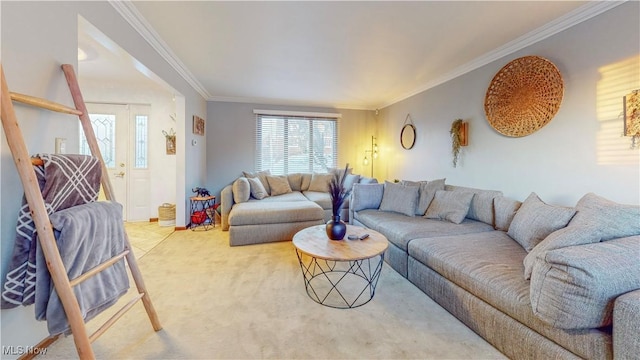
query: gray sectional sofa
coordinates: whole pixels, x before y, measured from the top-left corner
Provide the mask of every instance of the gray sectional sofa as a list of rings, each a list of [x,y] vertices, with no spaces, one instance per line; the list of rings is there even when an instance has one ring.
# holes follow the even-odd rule
[[[587,194],[573,207],[563,207],[546,204],[533,193],[522,202],[504,197],[501,192],[446,185],[442,179],[432,181],[355,185],[350,200],[350,223],[373,229],[385,235],[390,242],[385,262],[507,356],[516,359],[584,358],[593,359],[637,359],[640,355],[640,224],[640,207],[613,203],[594,194]]]
[[[299,173],[275,176],[268,171],[253,173],[245,173],[221,191],[221,222],[223,231],[229,231],[229,241],[232,246],[291,240],[295,233],[307,227],[326,223],[332,217],[332,206],[328,191],[328,183],[335,173],[343,170],[332,169],[326,173]],[[345,179],[345,186],[351,187],[355,184],[377,183],[376,179],[348,173]],[[341,218],[345,223],[349,221],[348,200],[342,209]]]

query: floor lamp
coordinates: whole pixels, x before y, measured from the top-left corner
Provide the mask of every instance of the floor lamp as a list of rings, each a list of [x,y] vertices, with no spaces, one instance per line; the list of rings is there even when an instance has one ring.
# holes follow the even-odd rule
[[[371,177],[373,177],[373,173],[374,159],[377,159],[378,155],[378,149],[376,141],[377,140],[373,135],[371,138],[371,149],[369,150],[365,150],[365,156],[364,158],[363,163],[366,167],[369,163],[370,160],[371,162]],[[367,157],[367,153],[371,153],[371,160]]]

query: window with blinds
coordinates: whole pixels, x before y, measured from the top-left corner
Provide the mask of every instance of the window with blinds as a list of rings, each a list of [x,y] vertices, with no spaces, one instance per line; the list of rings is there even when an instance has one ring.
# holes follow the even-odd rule
[[[337,117],[322,117],[264,114],[256,113],[256,171],[268,170],[275,175],[281,175],[300,172],[327,172],[329,168],[337,167],[337,143],[338,139],[337,128]]]

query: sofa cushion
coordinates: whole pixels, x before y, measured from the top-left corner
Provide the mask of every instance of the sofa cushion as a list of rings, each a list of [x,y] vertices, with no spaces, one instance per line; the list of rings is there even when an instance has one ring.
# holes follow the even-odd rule
[[[465,218],[468,212],[474,194],[470,192],[452,191],[438,190],[436,193],[434,198],[424,216],[429,219],[447,220],[456,224],[460,224]]]
[[[307,201],[286,201],[282,202],[268,201],[250,201],[234,205],[229,215],[229,224],[233,226],[250,225],[271,224],[320,220],[324,220],[324,212],[322,208],[313,202]]]
[[[640,289],[619,296],[615,301],[613,316],[613,331],[615,335],[613,338],[614,343],[612,348],[617,359],[635,359],[640,353],[640,336],[638,336],[638,324],[640,324]]]
[[[416,207],[416,215],[422,216],[425,215],[427,209],[435,196],[436,191],[445,189],[445,178],[428,181],[422,181],[416,182],[404,180],[402,184],[409,186],[419,186],[419,199],[418,203]]]
[[[520,244],[527,252],[531,251],[534,247],[550,234],[559,229],[564,228],[575,214],[575,209],[571,208],[551,205],[544,203],[535,193],[531,193],[523,203],[515,215],[509,227],[508,234]]]
[[[303,173],[292,173],[287,175],[287,177],[290,187],[292,191],[301,191],[303,177]]]
[[[536,316],[553,326],[565,329],[586,329],[607,326],[612,323],[612,313],[615,297],[636,289],[640,289],[640,263],[638,259],[638,249],[640,249],[640,236],[634,236],[598,243],[566,247],[545,252],[545,261],[535,261],[531,278],[531,306]]]
[[[286,175],[278,176],[272,176],[270,175],[266,177],[268,182],[271,189],[270,196],[280,195],[292,192],[292,190],[290,186],[289,181]]]
[[[394,212],[406,215],[407,216],[415,216],[415,210],[418,199],[419,188],[414,186],[406,186],[386,181],[384,184],[384,190],[382,199],[379,210],[383,211]]]
[[[361,184],[378,184],[378,182],[376,178],[363,176],[361,174],[359,182]]]
[[[244,177],[239,177],[241,178],[236,179],[232,185],[232,191],[234,203],[240,203],[248,201],[251,195],[250,189],[250,185],[248,179]]]
[[[640,235],[640,206],[619,204],[601,197],[593,193],[588,193],[581,198],[576,205],[576,214],[567,227],[551,234],[536,246],[524,260],[525,272],[525,277],[529,278],[536,258],[542,255],[547,251],[567,246],[585,244],[636,235]]]
[[[328,192],[305,191],[303,194],[307,199],[317,204],[325,210],[332,210],[332,204],[330,196]],[[345,202],[345,206],[348,206],[348,203]]]
[[[508,231],[510,225],[516,213],[522,204],[522,202],[502,196],[497,196],[499,197],[494,198],[495,220],[495,226],[496,230]]]
[[[355,219],[365,226],[381,233],[387,237],[388,241],[406,252],[409,241],[419,238],[434,237],[463,234],[484,232],[494,230],[491,226],[475,220],[466,219],[460,224],[456,224],[446,221],[427,219],[420,217],[411,217],[401,214],[370,209],[358,211],[354,215]]]
[[[352,191],[352,197],[356,200],[351,203],[351,207],[353,211],[359,211],[365,209],[378,209],[381,203],[384,191],[384,184],[355,184]]]
[[[431,268],[452,282],[487,302],[495,306],[511,302],[529,307],[529,283],[521,277],[522,265],[522,260],[526,254],[522,247],[502,231],[489,230],[485,232],[446,236],[437,238],[420,238],[410,242],[408,248],[409,255],[425,265]]]
[[[313,173],[311,179],[308,189],[308,191],[324,192],[328,192],[329,188],[329,183],[334,176],[333,174],[328,173]]]
[[[486,190],[474,188],[459,186],[447,185],[444,190],[454,191],[470,192],[474,194],[468,211],[467,217],[471,219],[481,221],[494,226],[494,209],[493,200],[494,198],[502,195],[502,191],[490,190]]]
[[[252,197],[259,200],[263,199],[269,196],[269,195],[263,185],[259,178],[255,177],[257,178],[247,178],[250,185],[250,192]]]
[[[258,178],[262,184],[267,193],[267,195],[270,194],[270,187],[267,179],[266,176],[271,175],[271,174],[270,170],[262,170],[264,171],[254,172],[249,172],[243,171],[243,173],[244,177],[249,178]]]
[[[297,201],[309,201],[301,192],[292,192],[290,193],[267,197],[261,200],[254,199],[250,199],[249,202],[262,202],[260,203],[269,202],[274,202]]]

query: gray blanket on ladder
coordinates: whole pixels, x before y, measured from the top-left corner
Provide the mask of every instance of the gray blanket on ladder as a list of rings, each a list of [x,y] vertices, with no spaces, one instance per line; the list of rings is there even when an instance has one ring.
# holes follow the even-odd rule
[[[96,158],[82,155],[63,155],[43,154],[39,156],[44,162],[44,166],[38,166],[34,168],[47,210],[50,215],[57,211],[84,204],[91,203],[97,200],[100,183],[101,173],[100,163]],[[39,301],[45,301],[36,306],[36,316],[42,319],[47,316],[43,309],[48,303],[52,285],[48,284],[48,274],[45,261],[37,261],[37,235],[33,221],[30,215],[28,204],[23,198],[23,204],[19,212],[13,253],[4,284],[0,301],[0,307],[4,309],[15,307],[19,305],[32,305],[36,300],[36,282],[39,286],[44,281],[47,285],[37,292]],[[90,306],[83,308],[83,314],[91,315],[91,311],[84,311],[95,307]],[[121,208],[117,223],[122,226]],[[44,271],[47,275],[41,282],[39,276]],[[67,251],[58,244],[62,255]],[[69,270],[69,264],[63,257],[63,261]],[[124,268],[124,264],[120,264],[115,268]],[[122,242],[123,238],[118,238],[115,242]],[[78,266],[70,266],[75,271]],[[63,214],[56,218],[67,216]],[[75,277],[70,273],[71,278]]]
[[[100,187],[101,169],[99,160],[93,157],[81,155],[64,155],[42,154],[38,156],[44,161],[44,166],[33,166],[48,214],[78,205],[96,201]],[[17,222],[13,253],[4,284],[0,304],[0,308],[4,309],[11,308],[21,305],[30,305],[34,303],[35,299],[36,269],[36,229],[26,199],[23,197],[23,203],[20,209]]]
[[[76,278],[101,263],[122,252],[125,247],[124,227],[122,217],[122,205],[114,202],[101,201],[73,207],[50,215],[50,219],[55,232],[62,259],[70,279]],[[129,290],[129,281],[125,267],[124,258],[108,268],[74,287],[75,292],[84,320],[88,321],[113,304]],[[47,320],[48,332],[53,335],[69,331],[67,319],[61,302],[53,287],[42,251],[38,243],[36,266],[36,287],[35,304],[36,320]]]

